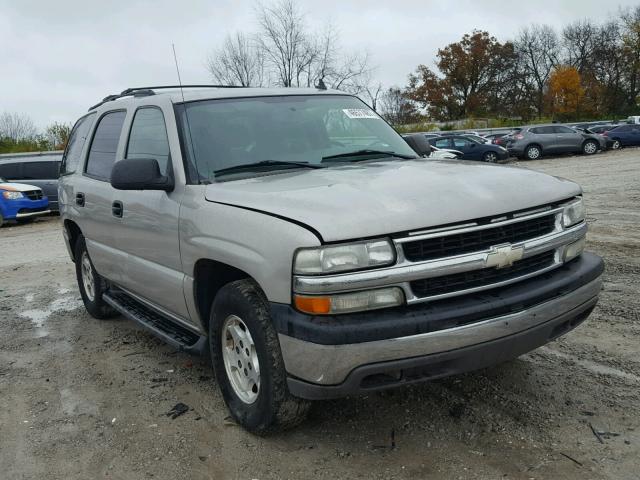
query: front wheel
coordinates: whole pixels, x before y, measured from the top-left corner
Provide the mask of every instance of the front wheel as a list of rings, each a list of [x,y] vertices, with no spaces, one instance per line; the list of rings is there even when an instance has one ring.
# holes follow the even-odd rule
[[[586,141],[583,145],[582,149],[582,153],[586,155],[591,155],[596,153],[598,149],[598,144],[594,141]]]
[[[497,154],[494,152],[486,152],[483,156],[483,161],[491,163],[496,163],[498,159],[498,158]]]
[[[272,323],[264,294],[256,283],[248,278],[227,284],[218,292],[212,306],[209,327],[210,349],[214,372],[223,397],[233,418],[247,430],[257,434],[263,434],[292,427],[304,421],[309,407],[309,402],[292,396],[288,390],[286,373],[277,335]]]
[[[92,317],[99,319],[104,319],[111,318],[118,315],[116,311],[104,301],[102,297],[107,289],[106,281],[97,273],[90,258],[86,245],[84,237],[81,235],[76,242],[74,253],[77,281],[82,299],[86,309]]]
[[[620,149],[621,148],[621,144],[620,140],[616,139],[614,139],[612,144],[611,149],[616,150]]]

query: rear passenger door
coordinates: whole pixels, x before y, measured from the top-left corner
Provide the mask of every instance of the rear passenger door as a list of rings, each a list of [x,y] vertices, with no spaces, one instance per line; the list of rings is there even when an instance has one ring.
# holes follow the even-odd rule
[[[112,215],[113,194],[114,190],[110,184],[111,170],[119,150],[122,129],[126,115],[126,109],[106,112],[98,119],[90,143],[83,175],[74,179],[73,203],[79,213],[80,228],[85,236],[88,250],[92,261],[98,273],[110,280],[120,282],[126,257],[119,252],[115,243],[115,228],[118,220]]]
[[[123,277],[120,282],[121,287],[185,321],[188,316],[183,291],[183,277],[179,245],[179,218],[182,189],[171,192],[152,190],[114,190],[114,201],[119,202],[122,208],[121,217],[116,219],[115,232],[117,249],[126,255]],[[179,151],[171,153],[163,110],[156,106],[142,106],[135,111],[128,134],[128,140],[124,153],[124,158],[152,158],[157,160],[162,173],[175,178],[171,157],[181,159]]]
[[[535,134],[534,142],[539,143],[542,147],[544,153],[556,153],[560,151],[560,146],[554,126],[544,126],[542,127],[535,127],[530,129],[531,133]]]

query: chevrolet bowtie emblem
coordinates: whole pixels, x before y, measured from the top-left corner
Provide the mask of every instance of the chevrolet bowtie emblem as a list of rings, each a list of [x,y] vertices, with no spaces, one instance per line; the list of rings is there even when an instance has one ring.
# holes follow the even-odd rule
[[[491,251],[487,255],[485,262],[486,267],[504,268],[510,266],[515,262],[519,260],[523,257],[524,247],[514,247],[510,244],[499,245],[491,247]]]

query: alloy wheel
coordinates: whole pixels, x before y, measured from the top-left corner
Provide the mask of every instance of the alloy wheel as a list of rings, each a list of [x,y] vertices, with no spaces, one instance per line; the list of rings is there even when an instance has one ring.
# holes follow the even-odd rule
[[[95,298],[95,290],[93,270],[87,251],[85,250],[82,255],[81,262],[81,272],[83,285],[85,294],[90,301],[93,302]]]
[[[226,373],[235,394],[246,404],[251,404],[255,402],[260,392],[260,367],[256,349],[253,339],[245,323],[237,315],[229,315],[223,325],[221,338],[222,355]]]

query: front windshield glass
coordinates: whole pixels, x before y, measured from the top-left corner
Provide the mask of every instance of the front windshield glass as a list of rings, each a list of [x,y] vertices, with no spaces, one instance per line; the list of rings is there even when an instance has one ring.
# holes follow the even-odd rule
[[[397,158],[381,152],[393,152],[399,155],[415,157],[415,153],[401,137],[383,120],[360,100],[352,96],[340,95],[306,95],[302,96],[257,97],[199,101],[186,103],[183,108],[178,108],[184,143],[190,162],[195,169],[200,180],[212,180],[224,169],[261,162],[270,162],[269,170],[286,169],[287,165],[274,165],[281,162],[292,162],[322,166],[364,159]],[[255,174],[260,168],[247,172],[243,172],[243,176]]]

